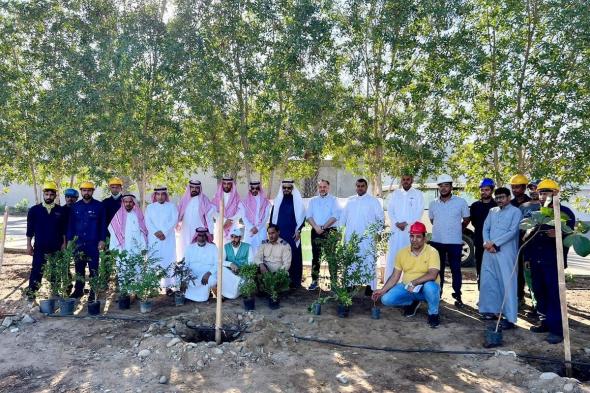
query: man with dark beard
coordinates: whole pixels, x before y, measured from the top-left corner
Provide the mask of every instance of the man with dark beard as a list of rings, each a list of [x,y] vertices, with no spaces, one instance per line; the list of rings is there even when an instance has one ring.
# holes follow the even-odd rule
[[[271,223],[277,225],[280,229],[281,238],[290,244],[292,258],[289,270],[289,274],[291,282],[290,287],[294,289],[300,288],[303,270],[301,244],[301,230],[305,223],[305,209],[301,195],[299,191],[294,185],[294,180],[283,180],[281,187],[274,201],[274,205],[271,212]]]
[[[55,203],[57,191],[57,186],[55,182],[46,182],[43,188],[43,202],[30,208],[27,215],[27,253],[33,257],[28,289],[28,301],[34,301],[36,293],[39,289],[42,277],[42,271],[46,261],[46,255],[59,251],[65,242],[65,227],[66,225],[64,208]],[[34,237],[34,245],[32,242]]]
[[[480,276],[484,250],[483,243],[483,226],[490,210],[497,205],[494,199],[492,198],[495,185],[494,181],[489,178],[484,178],[480,185],[480,200],[473,203],[470,207],[470,214],[471,222],[474,228],[474,235],[473,239],[475,248],[475,255],[477,278],[478,290],[480,285]]]

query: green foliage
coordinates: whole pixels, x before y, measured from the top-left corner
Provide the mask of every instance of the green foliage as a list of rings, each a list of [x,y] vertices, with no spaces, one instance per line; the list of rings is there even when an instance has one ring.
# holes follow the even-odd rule
[[[239,270],[239,276],[243,279],[239,286],[239,291],[241,296],[245,298],[251,298],[255,293],[257,289],[256,278],[258,271],[258,266],[255,264],[246,264],[241,266]]]
[[[83,258],[85,257],[82,252],[77,251],[76,246],[76,238],[69,242],[64,250],[61,250],[46,256],[46,263],[43,270],[43,275],[50,286],[51,295],[58,295],[64,299],[69,298],[70,292],[70,287],[72,283],[72,275],[71,271],[75,258]],[[83,279],[78,277],[76,280]]]
[[[175,279],[178,286],[181,293],[185,293],[189,284],[190,283],[194,284],[196,278],[193,273],[192,269],[186,265],[184,257],[182,260],[177,262],[173,263],[173,266],[171,278]]]
[[[16,203],[14,207],[14,211],[17,213],[25,213],[28,211],[29,207],[29,201],[25,198],[22,199],[22,200]]]
[[[261,275],[261,286],[263,291],[268,294],[273,301],[278,301],[280,294],[289,290],[289,286],[290,282],[289,275],[287,271],[283,269],[280,269],[275,272],[267,272]]]
[[[94,293],[97,299],[99,299],[102,292],[108,290],[109,286],[115,275],[116,271],[115,266],[118,255],[118,251],[114,250],[106,251],[102,250],[99,254],[99,266],[98,270],[94,276],[87,278],[91,289]]]
[[[137,274],[135,279],[130,284],[131,293],[136,295],[140,300],[145,301],[158,295],[160,286],[160,280],[166,276],[166,272],[157,263],[157,259],[150,257],[149,254],[144,256],[140,255],[141,259],[137,258],[137,255],[134,256],[135,262],[139,262],[137,266]]]

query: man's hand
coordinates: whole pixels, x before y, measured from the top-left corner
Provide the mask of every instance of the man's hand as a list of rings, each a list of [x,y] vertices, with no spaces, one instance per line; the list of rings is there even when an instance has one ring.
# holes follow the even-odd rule
[[[105,242],[103,241],[99,241],[98,245],[98,249],[102,251],[103,250],[105,249]]]
[[[162,241],[166,239],[166,238],[162,231],[156,231],[154,235],[160,240]]]
[[[405,288],[408,292],[413,293],[415,286],[413,283],[414,282],[412,282],[408,283],[405,287]]]
[[[299,241],[300,239],[300,232],[298,231],[296,231],[294,235],[293,234],[293,239],[294,237],[295,241]]]
[[[256,235],[258,232],[258,231],[257,227],[253,226],[255,227],[252,227],[250,231],[252,235]]]
[[[374,302],[375,302],[380,299],[380,298],[384,293],[383,289],[378,289],[374,291],[371,297]]]
[[[29,244],[28,246],[27,244],[27,254],[31,256],[33,255],[34,251],[34,250],[33,246]]]
[[[227,219],[224,223],[224,229],[226,229],[226,230],[230,228],[233,224],[233,220],[229,219]]]
[[[207,285],[210,277],[211,276],[211,272],[207,272],[202,278],[201,280],[201,284],[203,285]]]
[[[317,226],[314,228],[315,232],[319,235],[321,235],[325,232],[324,231],[321,227]]]
[[[180,232],[182,228],[182,222],[180,222],[175,226],[175,230],[178,232]]]
[[[551,238],[555,238],[556,237],[555,233],[555,229],[549,229],[547,232],[547,236]]]
[[[404,231],[408,224],[406,223],[408,222],[403,222],[399,223],[399,222],[395,224],[397,228],[398,227],[401,231]]]
[[[268,271],[267,267],[263,264],[260,264],[259,267],[260,272],[263,273],[267,273]]]
[[[235,263],[231,263],[229,267],[233,272],[237,274],[237,273],[239,269],[239,268]]]

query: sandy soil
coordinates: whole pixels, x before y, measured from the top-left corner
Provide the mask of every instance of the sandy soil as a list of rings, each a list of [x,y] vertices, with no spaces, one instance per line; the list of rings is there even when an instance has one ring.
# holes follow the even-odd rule
[[[257,298],[255,312],[245,313],[240,299],[223,302],[225,324],[238,324],[248,330],[236,340],[218,346],[210,342],[189,342],[196,331],[189,326],[211,324],[214,320],[215,302],[174,307],[172,299],[163,295],[158,298],[153,313],[140,315],[137,302],[127,311],[120,311],[109,299],[103,315],[111,317],[137,318],[142,320],[118,320],[87,318],[85,300],[78,305],[75,318],[46,317],[27,305],[17,288],[28,277],[29,257],[7,254],[0,278],[0,311],[3,319],[9,313],[14,322],[0,334],[0,392],[292,392],[489,392],[590,392],[589,383],[566,378],[540,379],[542,371],[559,371],[559,366],[549,363],[532,362],[509,355],[459,355],[378,351],[311,342],[294,336],[328,339],[349,344],[410,349],[486,351],[482,346],[485,324],[477,318],[475,307],[477,293],[472,270],[465,272],[464,298],[468,306],[458,311],[446,292],[441,307],[441,326],[435,330],[427,327],[425,304],[414,318],[404,318],[398,309],[382,309],[381,320],[370,320],[371,301],[361,296],[356,299],[349,318],[337,318],[334,304],[324,305],[320,316],[313,316],[306,310],[316,294],[301,290],[290,294],[282,301],[280,310],[270,310],[264,298]],[[590,279],[577,277],[568,285],[573,360],[590,363]],[[558,358],[563,356],[563,345],[549,346],[543,342],[543,336],[530,333],[528,320],[520,319],[518,329],[505,332],[502,350]],[[590,379],[589,369],[576,368],[576,376],[583,380]],[[24,314],[34,318],[36,322],[30,323]]]

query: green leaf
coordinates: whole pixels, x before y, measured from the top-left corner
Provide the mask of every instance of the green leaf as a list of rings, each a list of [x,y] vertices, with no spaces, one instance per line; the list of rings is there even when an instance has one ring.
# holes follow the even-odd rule
[[[564,245],[566,244],[565,240],[568,240],[568,244],[571,243],[575,251],[579,256],[584,257],[590,255],[590,239],[587,238],[581,235],[571,235],[564,240]],[[573,239],[569,242],[570,237]]]

